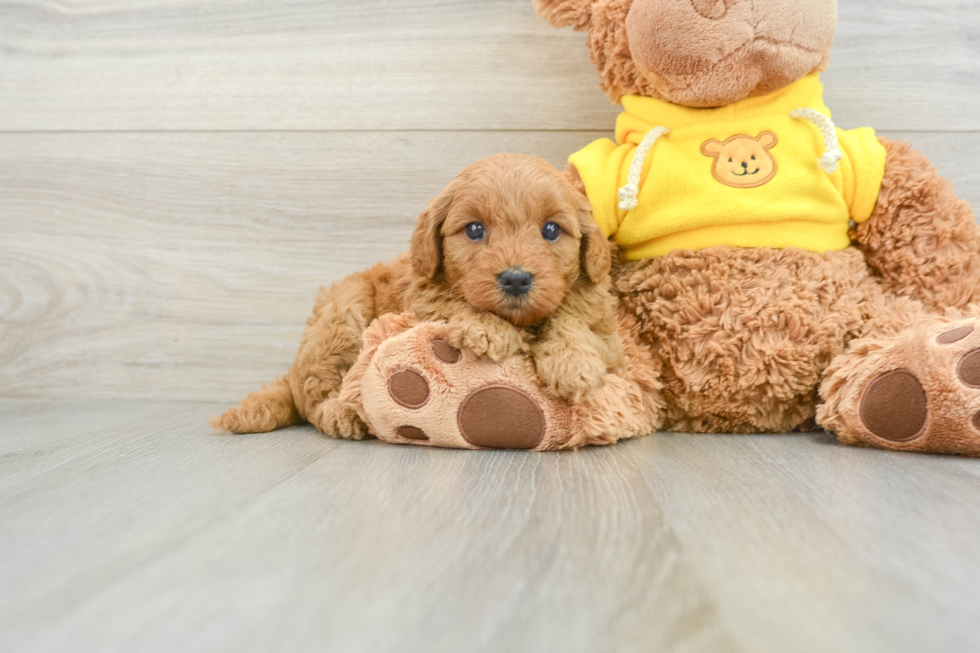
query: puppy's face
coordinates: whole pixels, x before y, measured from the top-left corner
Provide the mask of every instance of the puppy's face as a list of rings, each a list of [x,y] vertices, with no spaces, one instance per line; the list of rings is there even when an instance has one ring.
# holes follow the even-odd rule
[[[491,312],[519,326],[535,324],[550,315],[562,302],[569,290],[577,283],[597,283],[609,270],[608,247],[594,222],[584,197],[552,167],[539,159],[516,155],[500,155],[484,159],[466,169],[422,214],[411,248],[416,269],[430,278],[441,273],[447,284],[477,310]]]

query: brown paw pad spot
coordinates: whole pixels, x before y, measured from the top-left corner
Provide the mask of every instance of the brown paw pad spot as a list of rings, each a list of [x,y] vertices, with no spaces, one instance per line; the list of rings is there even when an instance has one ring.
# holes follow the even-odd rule
[[[494,448],[531,449],[540,444],[545,432],[545,420],[543,412],[537,402],[526,393],[514,387],[499,384],[481,387],[471,392],[461,403],[457,417],[459,430],[466,441],[476,446]]]
[[[926,394],[920,382],[910,371],[900,369],[888,372],[874,379],[867,388],[860,404],[860,416],[866,427],[877,436],[891,441],[902,442],[914,439],[921,434],[927,418]]]
[[[396,434],[402,437],[413,440],[428,440],[429,438],[422,429],[412,426],[401,426],[396,429]]]
[[[936,343],[943,345],[952,344],[965,338],[974,331],[974,326],[967,325],[944,332],[936,338]]]
[[[963,356],[958,366],[958,376],[963,383],[971,387],[980,387],[980,349],[974,349]]]
[[[395,372],[389,377],[387,387],[389,394],[394,401],[407,408],[418,408],[424,405],[428,399],[429,395],[428,383],[422,375],[412,369],[404,369]]]
[[[452,346],[443,339],[439,338],[433,340],[431,344],[433,355],[439,360],[445,363],[451,364],[459,361],[461,357],[460,350]]]

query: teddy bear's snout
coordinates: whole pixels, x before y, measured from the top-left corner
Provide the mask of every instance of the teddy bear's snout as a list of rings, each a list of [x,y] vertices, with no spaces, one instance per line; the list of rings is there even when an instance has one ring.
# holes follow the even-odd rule
[[[826,64],[836,25],[836,3],[832,0],[814,0],[803,10],[792,0],[634,0],[625,19],[630,53],[638,71],[658,95],[674,103],[694,107],[723,106],[752,96],[763,95],[785,86]]]

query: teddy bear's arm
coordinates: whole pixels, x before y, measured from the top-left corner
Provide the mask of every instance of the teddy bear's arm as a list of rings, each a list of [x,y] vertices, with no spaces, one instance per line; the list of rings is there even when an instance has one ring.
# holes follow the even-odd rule
[[[929,309],[941,311],[947,307],[962,307],[980,300],[980,227],[975,223],[971,206],[956,196],[951,183],[939,175],[926,158],[906,143],[882,139],[886,152],[885,172],[876,206],[869,219],[852,230],[851,235],[865,255],[868,264],[881,275],[883,288],[889,292],[919,300]]]

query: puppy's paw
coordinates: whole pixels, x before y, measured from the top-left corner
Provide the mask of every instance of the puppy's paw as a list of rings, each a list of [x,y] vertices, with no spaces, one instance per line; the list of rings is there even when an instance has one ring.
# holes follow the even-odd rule
[[[330,398],[323,401],[314,411],[308,420],[319,430],[330,437],[359,440],[367,438],[369,435],[367,426],[354,409],[335,398]]]
[[[448,326],[447,336],[450,343],[455,347],[468,350],[479,356],[486,356],[495,362],[499,362],[519,352],[523,343],[519,330],[508,322],[496,316],[487,314],[481,315],[476,319],[458,320],[451,320]]]
[[[534,351],[534,357],[536,369],[548,392],[566,401],[577,402],[587,399],[604,385],[607,372],[606,362],[595,348],[570,341],[561,340],[542,344]]]

